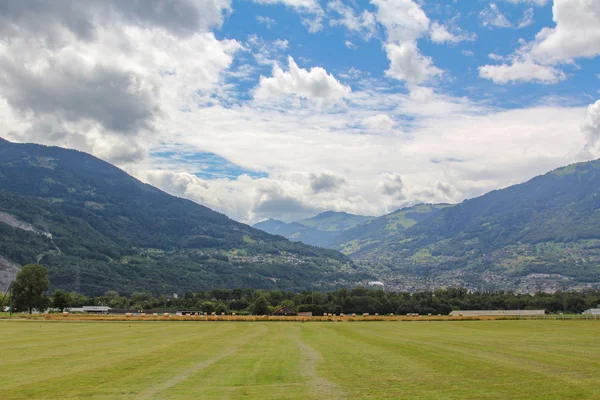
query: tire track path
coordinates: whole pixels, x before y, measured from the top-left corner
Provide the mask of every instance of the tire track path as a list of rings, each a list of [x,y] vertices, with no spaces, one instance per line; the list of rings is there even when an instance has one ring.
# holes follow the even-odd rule
[[[303,355],[303,360],[301,365],[301,369],[309,380],[310,386],[311,398],[318,399],[345,399],[347,398],[342,389],[338,385],[319,375],[316,369],[316,365],[320,362],[322,362],[322,358],[321,354],[308,345],[299,337],[297,337],[296,342]]]
[[[250,335],[246,335],[243,340],[235,342],[228,350],[224,352],[190,366],[186,368],[181,372],[166,381],[147,390],[139,394],[136,398],[141,399],[150,399],[159,393],[176,386],[187,379],[214,364],[237,353],[246,344],[257,337],[265,333],[268,329],[264,328]]]

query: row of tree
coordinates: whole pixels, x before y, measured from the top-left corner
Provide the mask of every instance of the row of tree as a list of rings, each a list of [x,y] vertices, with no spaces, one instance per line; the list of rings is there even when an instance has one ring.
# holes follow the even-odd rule
[[[47,271],[42,265],[32,264],[22,268],[9,291],[9,298],[4,302],[17,311],[45,310],[51,307],[62,312],[65,308],[98,305],[102,305],[117,309],[162,309],[199,311],[208,313],[269,314],[284,306],[293,312],[310,311],[315,315],[330,313],[364,313],[395,314],[418,313],[447,314],[453,310],[484,309],[494,310],[509,309],[545,309],[553,313],[580,313],[589,308],[600,307],[600,291],[540,293],[533,295],[502,291],[488,292],[473,292],[460,288],[442,289],[431,292],[410,293],[402,292],[388,292],[360,287],[329,292],[304,291],[299,293],[276,290],[270,291],[247,289],[218,289],[196,292],[188,292],[181,296],[173,294],[155,294],[148,292],[135,292],[128,296],[121,295],[115,291],[108,291],[102,296],[88,298],[78,293],[55,290],[49,298],[46,293],[49,287]]]

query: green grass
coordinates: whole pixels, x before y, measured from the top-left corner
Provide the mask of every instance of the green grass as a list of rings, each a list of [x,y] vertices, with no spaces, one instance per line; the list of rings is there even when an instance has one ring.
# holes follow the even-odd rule
[[[0,320],[0,399],[321,399],[589,399],[600,398],[600,346],[598,321],[528,321],[300,323],[296,322],[70,322]]]

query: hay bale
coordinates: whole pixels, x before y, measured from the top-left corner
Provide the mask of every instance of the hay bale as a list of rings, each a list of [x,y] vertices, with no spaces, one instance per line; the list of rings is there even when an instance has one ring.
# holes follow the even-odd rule
[[[140,315],[141,317],[145,317],[146,315],[146,313],[141,313]]]
[[[363,313],[363,317],[365,317],[369,316],[369,313]]]
[[[221,316],[225,316],[226,315],[224,311],[223,313],[222,311]]]
[[[432,314],[430,313],[428,313],[428,316],[432,316]]]
[[[394,315],[394,313],[390,313],[389,315],[393,317]]]
[[[68,317],[69,316],[69,312],[64,312],[62,313],[63,317]]]
[[[153,316],[158,316],[158,313],[153,313]]]
[[[126,316],[127,317],[131,317],[134,315],[131,313],[126,313],[125,317]]]
[[[352,313],[352,317],[356,317],[356,313]]]
[[[232,316],[236,316],[236,315],[235,311],[233,314],[232,312]]]
[[[170,314],[168,313],[163,313],[163,317],[170,317]]]
[[[373,314],[376,316],[379,316],[379,314],[377,313]]]

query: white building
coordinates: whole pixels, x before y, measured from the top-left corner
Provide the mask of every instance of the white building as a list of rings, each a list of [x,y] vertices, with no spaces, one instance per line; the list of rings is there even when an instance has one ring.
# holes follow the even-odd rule
[[[581,314],[588,315],[600,315],[600,308],[594,308],[586,310]]]
[[[73,313],[76,312],[89,313],[104,314],[108,313],[111,309],[110,307],[104,306],[85,306],[81,307],[73,307],[67,310]]]

